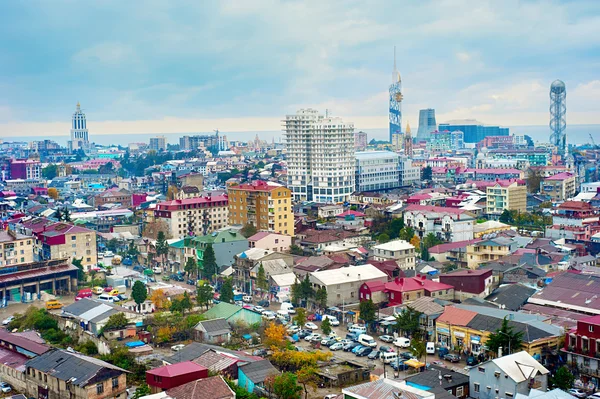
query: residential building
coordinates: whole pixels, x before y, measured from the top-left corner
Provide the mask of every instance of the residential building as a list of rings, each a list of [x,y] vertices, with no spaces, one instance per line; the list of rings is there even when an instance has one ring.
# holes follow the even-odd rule
[[[21,234],[13,230],[2,230],[0,233],[0,268],[34,262],[34,237]]]
[[[395,260],[399,268],[403,270],[414,270],[416,261],[415,247],[407,241],[401,240],[394,240],[386,243],[380,244],[373,246],[373,256],[376,261]]]
[[[406,385],[421,389],[426,387],[428,391],[439,387],[448,393],[458,398],[469,398],[469,376],[440,366],[432,366],[424,371],[405,377]]]
[[[3,360],[2,368],[0,366],[0,377],[2,381],[10,384],[13,389],[22,392],[27,390],[27,385],[25,365],[28,360],[47,352],[52,348],[44,343],[46,342],[33,331],[17,333],[11,333],[3,327],[0,331],[0,356]]]
[[[127,396],[126,390],[127,386],[127,371],[111,364],[76,352],[59,349],[54,349],[30,360],[26,364],[27,396],[32,397],[52,399],[86,399],[90,398],[99,399],[118,398],[122,395]]]
[[[203,397],[213,399],[236,399],[236,394],[232,390],[224,379],[222,375],[218,375],[201,379],[200,379],[169,389],[163,393],[165,395],[165,399],[189,399]],[[154,396],[152,397],[155,399],[161,399]]]
[[[252,236],[248,238],[248,242],[249,248],[257,248],[269,250],[277,252],[288,252],[292,243],[292,239],[289,235],[285,235],[271,232],[261,231]]]
[[[355,151],[365,151],[367,147],[368,143],[368,137],[367,133],[360,131],[359,132],[355,132],[354,136],[355,142],[354,140],[354,145]]]
[[[575,196],[577,188],[576,185],[576,175],[568,172],[564,172],[549,177],[543,180],[540,184],[540,193],[543,194],[548,195],[555,201],[564,201]]]
[[[404,212],[404,219],[405,225],[414,228],[421,241],[427,234],[432,233],[442,240],[449,242],[464,241],[473,239],[473,227],[476,219],[467,211],[459,209],[438,206],[416,205],[409,205]]]
[[[513,398],[520,394],[528,396],[531,389],[537,389],[541,391],[546,391],[548,386],[548,379],[550,372],[529,354],[524,351],[523,351],[487,361],[469,369],[469,378],[470,382],[469,393],[470,397],[478,399],[485,399],[497,397],[502,398]]]
[[[89,137],[89,133],[87,127],[86,115],[81,111],[80,103],[78,101],[76,108],[76,110],[72,117],[72,124],[70,132],[70,140],[68,143],[68,148],[70,152],[74,152],[80,150],[88,150],[90,146]]]
[[[256,281],[253,277],[254,272],[261,263],[265,264],[269,261],[283,261],[282,263],[277,262],[278,267],[284,264],[288,266],[289,270],[280,270],[281,273],[288,272],[294,264],[294,256],[287,253],[274,252],[274,251],[258,248],[250,248],[234,256],[234,265],[233,267],[235,272],[234,279],[234,283],[241,286],[243,291],[248,292],[254,292]]]
[[[450,132],[451,137],[452,149],[455,150],[461,150],[465,148],[464,139],[464,132],[463,132],[459,130],[455,130],[455,131]]]
[[[215,319],[225,319],[228,323],[232,324],[237,322],[246,324],[247,325],[251,325],[262,321],[261,315],[256,312],[251,311],[240,306],[223,302],[220,302],[209,309],[204,315],[208,320]]]
[[[400,155],[400,161],[399,165],[400,169],[400,186],[404,187],[409,186],[420,181],[421,179],[421,167],[413,166],[411,157],[404,155]]]
[[[228,222],[228,199],[226,195],[220,195],[214,196],[210,195],[182,200],[176,200],[161,202],[157,203],[154,213],[155,220],[162,221],[165,225],[166,235],[173,238],[181,238],[192,235],[204,235],[227,226]]]
[[[42,179],[42,169],[41,164],[39,160],[29,159],[14,159],[10,161],[10,179]]]
[[[342,389],[342,394],[344,399],[386,399],[399,398],[422,399],[434,399],[448,393],[446,391],[426,390],[422,388],[412,386],[406,381],[400,381],[396,379],[389,379],[384,377],[373,381],[357,385],[346,387]]]
[[[220,150],[222,148],[218,148],[219,140],[219,134],[216,135],[206,135],[184,136],[180,137],[180,149],[185,151],[190,150],[195,150],[202,149],[209,150],[212,148]]]
[[[512,148],[514,145],[514,135],[508,136],[488,136],[484,137],[481,141],[477,143],[476,147],[479,151],[483,148],[491,149],[494,148]]]
[[[487,195],[486,208],[486,213],[491,217],[498,217],[506,210],[512,211],[512,210],[524,213],[527,211],[527,187],[524,180],[497,180],[493,186],[488,186],[486,191]]]
[[[294,236],[294,222],[291,191],[286,187],[272,183],[266,182],[261,180],[257,180],[249,184],[231,185],[227,187],[229,202],[229,223],[232,225],[243,225],[250,224],[255,226],[259,230],[263,230]]]
[[[319,115],[318,111],[311,109],[301,109],[294,115],[287,115],[284,121],[287,151],[286,155],[287,163],[288,185],[295,200],[306,200],[324,203],[339,203],[347,201],[350,195],[355,190],[354,124],[344,122],[341,118]]]
[[[500,237],[484,240],[468,245],[466,254],[467,256],[467,266],[471,269],[475,269],[479,267],[479,265],[499,259],[511,253],[518,248],[518,243],[510,238]]]
[[[25,196],[29,195],[32,191],[32,189],[39,187],[45,187],[47,183],[44,179],[37,178],[39,179],[12,179],[4,181],[6,191],[13,191],[16,195]]]
[[[464,143],[477,143],[482,140],[487,136],[509,136],[509,128],[504,128],[497,126],[487,126],[475,120],[456,120],[445,123],[439,123],[439,131],[447,130],[450,131],[454,131],[458,130],[464,132]]]
[[[593,274],[583,274],[578,271],[566,271],[553,276],[552,281],[548,284],[540,291],[531,296],[528,301],[529,303],[594,315],[600,315],[600,276]]]
[[[450,285],[433,281],[427,279],[425,275],[418,275],[413,277],[396,278],[390,282],[386,282],[383,287],[377,287],[377,290],[383,290],[387,296],[386,301],[390,306],[405,304],[412,302],[423,297],[430,297],[439,299],[450,300],[454,300],[454,288]],[[368,300],[372,296],[376,293],[371,291],[371,287],[367,287],[363,284],[360,290],[360,298]]]
[[[112,303],[89,298],[83,298],[73,303],[68,305],[63,308],[63,314],[73,319],[85,331],[98,337],[111,316],[118,313],[122,313],[132,326],[137,322],[143,320],[143,316],[138,313],[137,310],[127,311],[122,307]]]
[[[429,252],[435,261],[443,263],[446,262],[451,262],[462,268],[467,268],[467,246],[480,241],[479,239],[472,240],[452,242],[440,244],[430,248]]]
[[[130,208],[132,205],[132,193],[125,189],[113,188],[105,191],[92,197],[93,199],[93,206],[100,208],[108,204],[114,205],[118,205],[123,208]]]
[[[518,160],[524,163],[528,163],[532,167],[549,165],[551,160],[552,155],[551,152],[546,149],[520,148],[522,149],[494,149],[488,151],[488,158],[501,160]]]
[[[430,138],[427,142],[427,150],[430,152],[446,152],[452,150],[452,145],[453,145],[451,132],[447,130],[441,131],[434,131],[430,132]]]
[[[489,295],[493,289],[493,274],[492,270],[486,269],[477,270],[467,269],[460,269],[448,273],[442,274],[438,277],[440,282],[454,287],[455,300],[463,301],[464,300],[471,297],[476,297],[483,298]]]
[[[167,149],[166,140],[167,139],[163,136],[156,136],[158,137],[150,138],[149,141],[149,149],[157,152],[164,151]]]
[[[558,206],[553,216],[552,226],[546,227],[546,237],[553,239],[562,239],[560,238],[586,241],[591,239],[592,236],[600,231],[600,211],[592,206],[588,203],[581,201],[566,201]]]
[[[468,180],[472,179],[474,181],[483,181],[494,182],[498,180],[523,179],[524,177],[524,171],[518,169],[510,168],[469,168],[455,172],[457,179],[468,183]]]
[[[276,376],[281,373],[271,364],[269,360],[264,359],[239,366],[238,371],[238,385],[251,393],[255,393],[261,396],[262,388],[264,388],[264,384],[268,377]]]
[[[318,289],[322,287],[326,288],[328,293],[327,300],[327,306],[335,306],[345,304],[354,304],[359,302],[359,289],[363,283],[373,281],[387,282],[387,275],[372,265],[366,264],[367,265],[343,267],[344,268],[313,272],[309,274],[309,279],[314,289]]]
[[[437,126],[434,109],[428,108],[430,109],[424,109],[419,111],[419,122],[416,140],[418,141],[425,141],[429,140],[431,132],[437,130]]]
[[[213,249],[217,266],[221,267],[227,265],[231,265],[232,260],[234,255],[238,254],[248,248],[248,240],[240,233],[231,229],[223,229],[214,232],[208,235],[204,235],[193,237],[187,237],[180,241],[170,245],[178,248],[183,240],[183,255],[184,259],[183,264],[191,257],[197,261],[199,267],[203,269],[204,254],[208,246],[211,245]]]
[[[151,393],[156,393],[176,387],[200,379],[208,377],[208,369],[205,367],[191,361],[185,361],[178,363],[166,365],[146,371],[146,384],[150,387]]]
[[[565,334],[565,339],[563,351],[567,353],[567,359],[568,364],[575,365],[580,377],[584,383],[597,383],[600,379],[600,315],[597,315],[577,320],[576,328],[569,331]]]
[[[389,151],[366,151],[364,152],[356,152],[356,167],[355,190],[359,192],[390,190],[400,187],[400,164],[401,158],[399,154]]]

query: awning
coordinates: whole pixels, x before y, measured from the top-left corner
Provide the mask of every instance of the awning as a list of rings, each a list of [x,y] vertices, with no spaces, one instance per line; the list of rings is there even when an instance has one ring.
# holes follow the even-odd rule
[[[347,311],[346,313],[349,315],[355,315],[356,313],[352,311]]]
[[[423,363],[419,361],[416,359],[410,359],[406,361],[403,363],[410,367],[416,368],[420,368],[425,366],[425,363]]]

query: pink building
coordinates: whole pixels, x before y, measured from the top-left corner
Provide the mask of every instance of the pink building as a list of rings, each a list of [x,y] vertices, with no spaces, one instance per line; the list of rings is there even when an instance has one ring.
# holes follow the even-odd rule
[[[291,235],[289,236],[272,232],[261,231],[252,236],[248,238],[249,248],[257,248],[279,252],[289,251],[292,241]]]

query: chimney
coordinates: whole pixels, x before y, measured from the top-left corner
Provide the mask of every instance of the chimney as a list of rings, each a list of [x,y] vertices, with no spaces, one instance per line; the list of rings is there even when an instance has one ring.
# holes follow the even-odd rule
[[[398,277],[395,277],[394,281],[396,285],[397,284],[398,286],[399,282],[400,282]]]

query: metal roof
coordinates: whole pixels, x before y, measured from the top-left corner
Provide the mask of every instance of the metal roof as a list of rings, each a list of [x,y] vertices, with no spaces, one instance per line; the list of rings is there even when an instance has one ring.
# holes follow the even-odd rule
[[[225,334],[231,332],[231,328],[226,320],[222,318],[215,319],[208,320],[200,321],[194,329],[200,329],[211,335],[220,335]]]
[[[280,374],[280,373],[270,362],[270,361],[265,359],[260,361],[253,362],[239,367],[239,370],[242,371],[247,378],[256,384],[259,383],[264,382],[267,377],[271,375]]]

